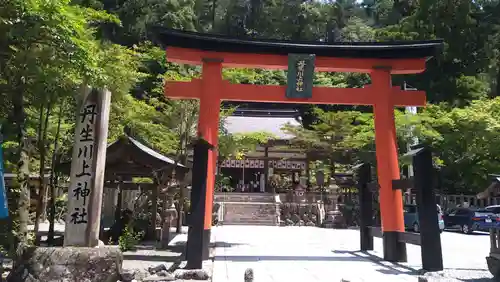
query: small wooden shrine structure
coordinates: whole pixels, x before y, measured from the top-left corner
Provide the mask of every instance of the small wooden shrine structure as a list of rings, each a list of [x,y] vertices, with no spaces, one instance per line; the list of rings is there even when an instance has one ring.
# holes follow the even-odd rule
[[[183,179],[189,168],[181,164],[177,163],[172,159],[159,153],[143,144],[137,140],[125,134],[116,141],[108,146],[106,155],[105,176],[103,207],[103,220],[109,220],[109,211],[114,210],[113,216],[115,220],[119,217],[121,212],[124,194],[130,191],[140,191],[149,196],[151,218],[149,224],[146,234],[148,239],[157,239],[157,217],[158,213],[163,219],[163,212],[168,208],[165,202],[162,208],[158,206],[158,200],[169,201],[166,196],[167,191],[162,188],[174,184],[179,179]],[[69,171],[70,163],[65,163],[59,167],[64,171]],[[152,180],[148,182],[137,182],[133,180],[136,178],[146,178]],[[163,192],[166,197],[160,197]],[[172,182],[172,175],[176,176]]]

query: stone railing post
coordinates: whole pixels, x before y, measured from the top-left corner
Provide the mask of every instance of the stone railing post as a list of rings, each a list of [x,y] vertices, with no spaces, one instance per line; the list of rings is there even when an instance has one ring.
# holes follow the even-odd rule
[[[164,215],[162,225],[161,236],[160,245],[161,249],[166,249],[171,239],[170,236],[170,230],[172,221],[177,218],[178,215],[175,207],[172,203],[172,206],[168,209],[164,211]]]

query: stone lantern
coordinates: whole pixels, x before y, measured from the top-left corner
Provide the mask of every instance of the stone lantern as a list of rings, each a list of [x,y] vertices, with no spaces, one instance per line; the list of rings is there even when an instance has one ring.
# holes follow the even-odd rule
[[[331,195],[333,198],[333,210],[327,212],[326,215],[324,223],[323,222],[324,227],[329,228],[345,228],[346,226],[345,219],[342,213],[339,211],[338,206],[338,192],[340,188],[338,185],[336,185],[335,181],[332,181],[332,184],[329,185],[328,190],[330,191]]]
[[[304,187],[299,183],[294,187],[294,192],[293,190],[294,196],[294,202],[301,203],[305,202],[306,200],[306,191]]]
[[[171,224],[177,217],[178,216],[177,211],[173,202],[172,203],[168,209],[164,210],[161,234],[161,247],[162,249],[166,249],[170,240],[170,230]]]

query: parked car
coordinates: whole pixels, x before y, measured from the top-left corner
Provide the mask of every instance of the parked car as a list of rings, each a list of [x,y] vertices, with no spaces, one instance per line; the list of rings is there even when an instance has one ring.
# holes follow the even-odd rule
[[[489,231],[490,228],[500,228],[500,218],[492,210],[472,208],[466,208],[460,207],[449,210],[444,216],[444,220],[446,228],[458,228],[465,234],[470,234],[476,231]]]
[[[500,205],[493,205],[491,206],[487,206],[485,209],[485,210],[490,211],[497,215],[498,216],[500,216]]]
[[[404,205],[404,216],[405,228],[414,232],[420,232],[420,225],[418,217],[417,209],[417,205]],[[436,205],[438,216],[438,222],[439,228],[441,232],[444,230],[445,226],[443,219],[443,215],[441,209],[439,205]]]

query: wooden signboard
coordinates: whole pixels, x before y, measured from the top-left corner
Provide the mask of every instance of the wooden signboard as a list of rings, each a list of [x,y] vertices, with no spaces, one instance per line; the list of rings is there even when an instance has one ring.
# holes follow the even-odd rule
[[[287,84],[286,97],[289,98],[304,98],[304,99],[312,97],[313,82],[315,63],[315,55],[307,54],[288,54],[288,67]]]

